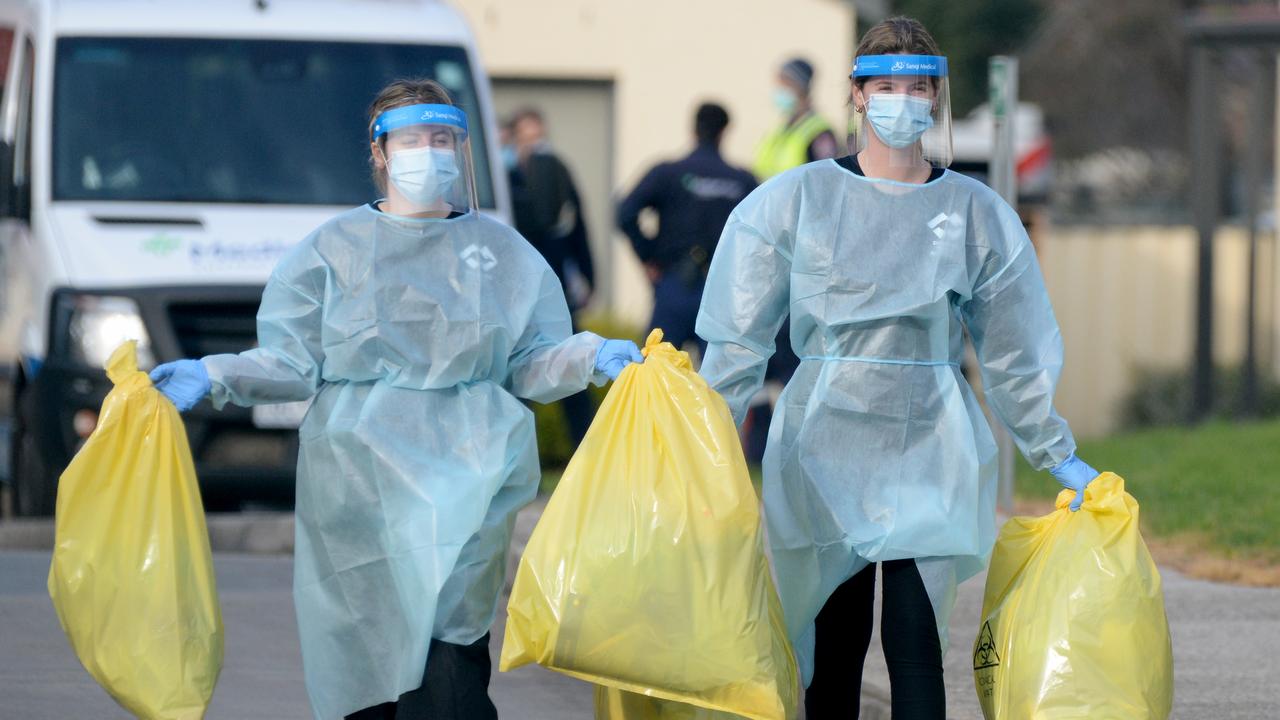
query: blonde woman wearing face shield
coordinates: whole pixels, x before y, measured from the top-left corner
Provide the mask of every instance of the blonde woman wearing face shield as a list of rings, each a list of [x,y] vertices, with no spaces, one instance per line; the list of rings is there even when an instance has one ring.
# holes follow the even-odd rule
[[[395,81],[381,92],[370,111],[371,166],[386,199],[343,213],[318,228],[279,263],[265,289],[258,317],[258,349],[164,364],[151,373],[158,389],[185,411],[208,394],[216,407],[315,399],[300,429],[294,593],[308,693],[316,718],[480,719],[497,717],[486,690],[490,672],[487,640],[503,581],[505,556],[516,511],[534,497],[540,476],[532,415],[519,398],[548,402],[615,377],[628,362],[642,360],[634,343],[572,333],[564,294],[551,268],[514,230],[476,212],[467,118],[435,81]]]
[[[924,27],[914,20],[896,16],[870,29],[859,45],[851,80],[851,99],[856,112],[855,155],[803,165],[766,182],[732,213],[713,259],[696,330],[709,345],[701,373],[727,400],[739,423],[761,380],[779,326],[790,316],[790,340],[803,361],[779,400],[764,458],[764,501],[780,596],[805,683],[809,720],[857,717],[863,657],[870,641],[876,566],[883,572],[882,640],[889,669],[894,720],[945,717],[942,661],[956,584],[984,568],[995,538],[996,446],[974,394],[959,369],[965,330],[974,340],[988,402],[1033,466],[1049,471],[1080,497],[1096,473],[1076,457],[1073,435],[1052,404],[1064,349],[1033,249],[1015,212],[987,186],[945,169],[952,157],[946,60]]]

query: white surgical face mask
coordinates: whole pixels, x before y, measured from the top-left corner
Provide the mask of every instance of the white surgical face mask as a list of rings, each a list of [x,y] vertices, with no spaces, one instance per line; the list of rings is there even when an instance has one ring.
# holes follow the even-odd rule
[[[395,151],[389,155],[389,178],[402,195],[410,202],[420,207],[429,208],[436,206],[452,188],[460,173],[456,163],[454,151],[427,147],[408,150]]]
[[[932,104],[930,100],[905,94],[891,93],[877,93],[870,96],[866,108],[867,118],[878,137],[888,146],[895,149],[905,148],[917,142],[924,133],[933,126]]]

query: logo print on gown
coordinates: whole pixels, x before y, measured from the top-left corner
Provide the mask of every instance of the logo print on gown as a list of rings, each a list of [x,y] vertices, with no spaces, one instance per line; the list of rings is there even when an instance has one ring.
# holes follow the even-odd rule
[[[463,250],[459,255],[471,268],[486,271],[492,270],[499,263],[489,248],[473,244]]]
[[[941,239],[945,233],[945,224],[951,218],[945,213],[941,213],[941,212],[927,223],[937,238]]]

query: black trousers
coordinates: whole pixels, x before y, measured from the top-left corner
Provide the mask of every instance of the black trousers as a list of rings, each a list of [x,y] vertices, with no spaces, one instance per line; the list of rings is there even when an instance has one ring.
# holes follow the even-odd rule
[[[487,690],[491,672],[489,649],[489,633],[471,645],[459,645],[432,639],[422,686],[404,694],[395,702],[390,702],[362,710],[347,716],[345,720],[496,720],[498,716]]]
[[[915,561],[909,559],[881,562],[884,575],[881,626],[881,639],[890,679],[893,720],[945,720],[945,702],[941,648],[934,611]],[[828,600],[817,617],[814,677],[804,696],[807,720],[842,720],[858,718],[863,666],[872,633],[876,566],[872,564],[841,585]]]

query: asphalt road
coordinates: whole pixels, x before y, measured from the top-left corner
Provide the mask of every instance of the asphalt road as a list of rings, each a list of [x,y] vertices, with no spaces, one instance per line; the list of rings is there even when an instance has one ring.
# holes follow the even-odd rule
[[[1280,590],[1242,588],[1189,579],[1173,571],[1164,570],[1166,607],[1173,634],[1176,680],[1175,717],[1179,720],[1280,718]],[[218,553],[215,558],[226,631],[226,661],[208,716],[209,720],[267,718],[283,720],[311,718],[304,689],[290,589],[291,559],[287,556]],[[44,586],[50,557],[46,550],[0,551],[0,720],[104,719],[128,718],[80,667],[59,627]],[[591,717],[591,690],[586,684],[536,667],[526,667],[511,673],[494,673],[491,692],[503,718],[523,720],[561,720]],[[951,649],[947,657],[948,716],[954,720],[981,719],[973,689],[970,652],[981,604],[982,578],[976,578],[961,586],[952,624]],[[888,683],[878,642],[873,642],[864,680],[863,720],[887,718]],[[515,551],[520,551],[537,511],[525,511],[518,525]],[[502,635],[501,622],[494,628],[492,650],[495,662]],[[273,532],[280,532],[281,519],[276,517]]]
[[[292,563],[289,557],[220,554],[215,558],[226,637],[225,663],[207,720],[243,720],[257,718],[279,720],[311,720],[306,697],[290,588]],[[18,720],[70,719],[123,720],[133,717],[114,703],[82,669],[64,637],[44,587],[50,558],[47,552],[15,551],[0,553],[0,718]],[[502,717],[535,720],[591,717],[591,688],[585,684],[532,665],[509,673],[494,673],[492,694]],[[501,627],[495,628],[492,649],[495,666],[501,641]]]

